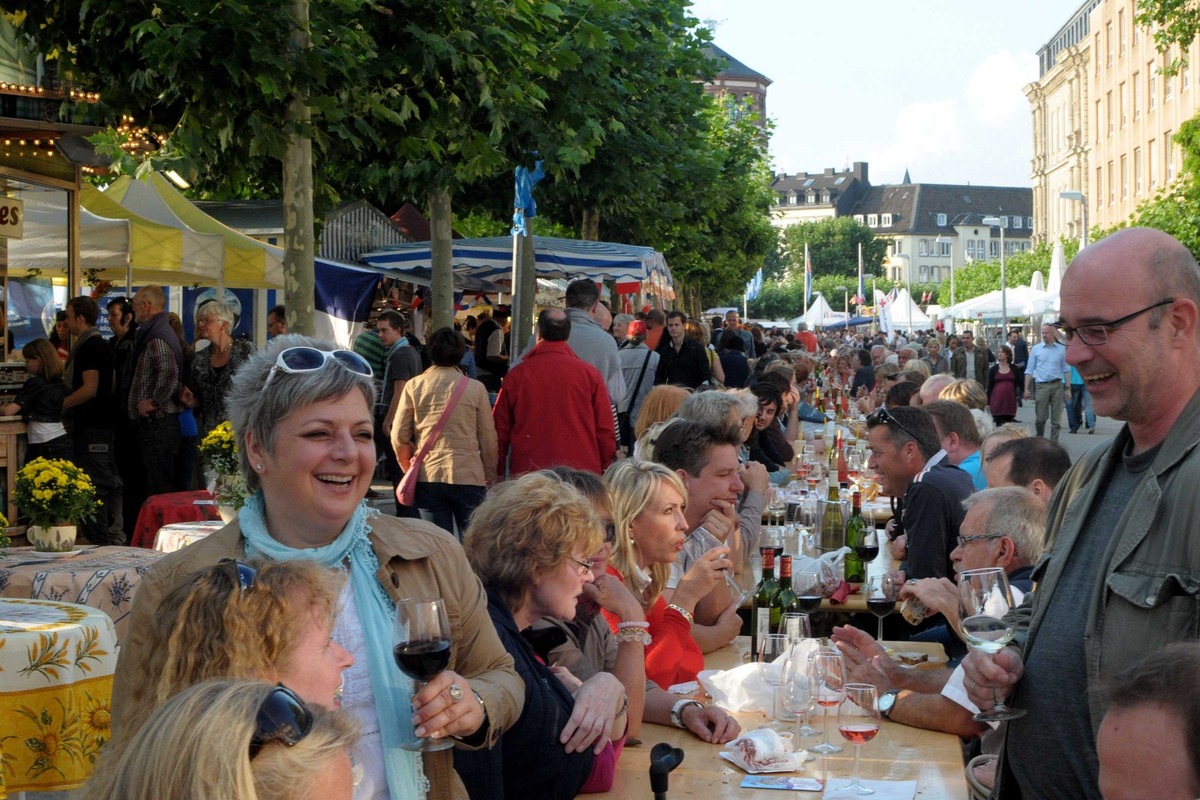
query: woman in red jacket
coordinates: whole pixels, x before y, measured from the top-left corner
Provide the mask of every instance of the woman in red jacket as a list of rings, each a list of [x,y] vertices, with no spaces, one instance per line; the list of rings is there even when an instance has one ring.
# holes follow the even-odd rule
[[[651,642],[646,648],[646,676],[665,689],[676,683],[692,681],[703,667],[703,653],[691,635],[692,616],[696,603],[724,579],[723,571],[732,568],[726,547],[712,548],[694,563],[673,591],[664,592],[672,563],[678,558],[687,535],[687,524],[683,514],[687,498],[686,488],[677,474],[658,463],[630,459],[617,462],[604,475],[609,487],[613,519],[617,535],[609,572],[622,578],[645,607]],[[615,633],[621,620],[604,612]]]

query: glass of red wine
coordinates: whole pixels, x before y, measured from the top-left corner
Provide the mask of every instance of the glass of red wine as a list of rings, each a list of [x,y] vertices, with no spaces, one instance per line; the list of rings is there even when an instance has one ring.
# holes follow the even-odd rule
[[[859,758],[861,746],[875,738],[880,729],[880,713],[878,709],[878,699],[876,687],[869,684],[848,683],[843,686],[844,698],[839,707],[837,724],[841,735],[855,746],[855,755],[852,781],[839,790],[851,790],[860,795],[874,794],[874,790],[863,785],[860,776]]]
[[[807,614],[811,614],[819,610],[823,597],[818,573],[814,571],[803,571],[793,573],[793,591],[797,597],[797,604],[798,610]]]
[[[814,700],[823,710],[822,742],[808,750],[824,755],[842,752],[842,748],[830,742],[828,736],[828,714],[830,708],[838,707],[842,701],[845,676],[845,668],[842,654],[835,650],[822,649],[812,654],[809,661],[810,679]]]
[[[867,608],[878,618],[878,630],[877,641],[883,642],[883,619],[894,611],[899,588],[896,584],[893,576],[889,574],[870,576],[867,586]]]
[[[403,598],[397,601],[393,635],[393,649],[396,662],[401,671],[413,680],[425,683],[447,668],[451,653],[450,628],[444,602],[441,598],[426,597],[422,598]],[[452,740],[424,737],[400,744],[404,749],[427,752],[448,749],[453,746]]]

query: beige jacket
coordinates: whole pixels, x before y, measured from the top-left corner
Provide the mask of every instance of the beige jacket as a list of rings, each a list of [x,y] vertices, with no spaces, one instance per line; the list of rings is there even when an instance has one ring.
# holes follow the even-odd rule
[[[442,596],[447,602],[453,645],[449,668],[468,678],[483,700],[489,722],[488,734],[481,747],[491,747],[517,719],[524,704],[524,687],[488,616],[486,593],[470,567],[461,546],[446,531],[419,520],[399,519],[384,515],[373,520],[372,544],[381,567],[376,577],[394,600],[402,596]],[[244,558],[244,541],[236,521],[202,541],[162,558],[144,577],[135,595],[127,638],[121,650],[113,686],[112,725],[114,735],[124,737],[123,727],[137,705],[153,703],[155,677],[146,673],[149,651],[159,643],[152,640],[153,618],[160,601],[187,575],[229,557]],[[466,800],[465,787],[453,770],[452,749],[424,754],[424,771],[431,785],[429,800]]]
[[[490,485],[496,479],[497,437],[486,387],[478,381],[470,380],[440,435],[422,464],[419,480],[460,485]],[[438,422],[456,384],[464,376],[456,368],[435,366],[405,383],[391,434],[393,448],[400,454],[402,447],[411,447],[413,457]]]

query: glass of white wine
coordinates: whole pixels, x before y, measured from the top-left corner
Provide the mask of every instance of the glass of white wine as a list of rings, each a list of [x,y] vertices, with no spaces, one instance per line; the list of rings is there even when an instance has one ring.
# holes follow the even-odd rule
[[[1015,605],[1005,571],[1000,567],[967,570],[959,574],[960,614],[960,626],[964,637],[970,645],[993,656],[1009,644],[1015,633],[1015,620],[1008,614]],[[993,709],[973,715],[976,721],[1003,721],[1025,716],[1025,710],[1011,708],[997,698],[993,689]]]

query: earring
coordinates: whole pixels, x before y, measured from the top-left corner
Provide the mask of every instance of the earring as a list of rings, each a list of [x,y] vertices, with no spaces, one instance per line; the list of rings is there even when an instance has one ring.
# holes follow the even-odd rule
[[[256,463],[255,466],[256,471],[261,471],[264,467],[264,465],[260,463]]]

